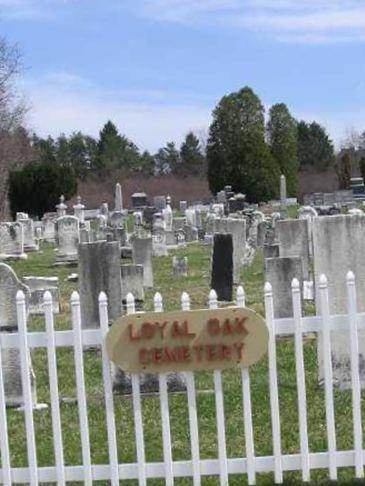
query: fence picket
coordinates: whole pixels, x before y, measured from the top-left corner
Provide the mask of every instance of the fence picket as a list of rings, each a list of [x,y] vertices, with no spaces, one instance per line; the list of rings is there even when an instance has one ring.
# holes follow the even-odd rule
[[[328,288],[326,275],[321,274],[319,281],[319,292],[320,308],[322,323],[322,344],[324,371],[325,389],[326,415],[329,464],[330,480],[337,480],[336,447],[336,439],[335,424],[334,409],[333,386],[333,378],[331,352],[329,313]]]
[[[293,279],[292,284],[292,297],[295,328],[295,350],[296,368],[297,388],[298,408],[301,456],[302,464],[302,478],[304,482],[308,482],[310,479],[310,471],[309,452],[308,439],[307,418],[306,395],[305,372],[304,366],[303,347],[302,320],[301,293],[300,284],[297,279]]]
[[[21,363],[22,386],[24,398],[24,404],[26,431],[27,449],[30,478],[30,485],[34,486],[38,485],[38,474],[37,459],[35,437],[33,413],[33,402],[31,388],[31,382],[30,371],[31,367],[30,362],[30,355],[27,337],[27,321],[25,296],[23,292],[19,290],[16,296],[17,314],[19,337],[19,348]]]
[[[111,373],[111,369],[105,343],[105,339],[108,332],[108,303],[106,294],[102,291],[99,296],[99,310],[100,328],[103,336],[102,349],[102,364],[103,378],[105,401],[108,444],[110,467],[110,476],[112,486],[119,486],[119,479],[118,456],[115,417]]]
[[[226,444],[225,424],[224,409],[224,403],[222,381],[222,375],[221,370],[214,370],[214,383],[216,407],[217,428],[218,436],[218,449],[220,469],[220,482],[221,486],[228,485],[228,470]],[[218,309],[217,293],[212,289],[209,295],[209,309]]]
[[[1,462],[2,478],[2,482],[4,486],[11,486],[12,482],[11,477],[11,468],[9,448],[6,404],[4,386],[4,381],[2,365],[3,360],[2,355],[2,347],[1,332],[0,335],[0,444]]]
[[[349,321],[350,343],[352,396],[353,418],[354,443],[355,453],[355,470],[357,478],[364,478],[362,441],[363,440],[362,433],[361,402],[361,391],[359,371],[359,349],[357,325],[357,305],[355,279],[353,272],[349,271],[346,277],[348,312]]]
[[[275,326],[273,304],[273,297],[271,283],[266,283],[264,288],[265,298],[265,306],[266,320],[269,331],[269,343],[268,347],[269,369],[270,393],[270,401],[272,428],[274,461],[275,464],[274,469],[275,482],[279,484],[283,482],[282,461],[281,442],[280,417],[279,400],[278,393],[277,372],[276,365],[277,361],[276,354],[276,343]]]
[[[169,411],[167,380],[167,373],[159,373],[159,386],[160,404],[162,425],[163,447],[165,470],[165,482],[166,486],[173,486],[174,482],[173,471],[172,448],[171,443],[170,416]],[[157,292],[154,297],[154,308],[155,312],[163,312],[163,303],[161,294]]]
[[[250,376],[248,368],[242,366],[241,370],[242,390],[243,398],[244,424],[245,434],[245,444],[247,464],[248,485],[256,485],[255,457],[252,415],[251,395],[250,388]],[[237,289],[237,307],[245,308],[245,294],[243,286],[239,286]]]
[[[137,455],[138,471],[138,482],[140,486],[146,486],[147,484],[145,464],[145,452],[144,437],[143,424],[142,411],[140,387],[140,378],[138,374],[131,374],[132,386],[132,394],[135,431]],[[135,303],[134,296],[129,292],[126,297],[126,302],[127,314],[135,314]]]
[[[52,296],[50,292],[46,291],[43,296],[44,306],[44,311],[47,335],[47,347],[48,367],[50,387],[50,392],[52,419],[53,438],[55,458],[57,473],[57,483],[61,486],[66,484],[65,478],[64,459],[62,433],[61,420],[59,404],[59,395],[57,369],[56,353],[54,329],[54,322]]]
[[[92,484],[92,472],[91,463],[90,444],[89,429],[87,407],[86,392],[84,374],[84,367],[83,350],[81,324],[80,303],[78,292],[74,291],[71,296],[71,309],[74,337],[74,356],[76,376],[77,394],[78,408],[79,414],[82,455],[85,484]]]
[[[200,461],[200,454],[199,435],[198,422],[196,398],[196,392],[194,374],[192,371],[185,372],[187,391],[189,419],[190,438],[191,444],[192,467],[193,469],[193,482],[194,486],[201,486]],[[183,292],[181,298],[181,306],[182,310],[186,311],[190,310],[190,296],[185,292]]]

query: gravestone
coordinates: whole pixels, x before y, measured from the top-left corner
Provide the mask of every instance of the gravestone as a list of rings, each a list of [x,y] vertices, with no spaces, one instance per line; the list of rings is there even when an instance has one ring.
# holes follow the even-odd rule
[[[180,212],[184,214],[185,214],[185,212],[188,206],[187,203],[187,201],[180,201],[179,206]]]
[[[24,251],[24,229],[22,224],[17,222],[15,223],[0,223],[0,260],[6,260],[27,259],[27,256]]]
[[[189,225],[185,225],[183,229],[185,236],[186,243],[187,242],[194,242],[198,241],[199,237],[198,230],[197,228]]]
[[[57,243],[58,245],[56,251],[56,263],[60,264],[65,263],[73,263],[77,262],[78,254],[78,246],[80,238],[79,229],[79,219],[73,216],[64,216],[57,219],[56,223],[57,227]]]
[[[113,242],[100,241],[92,243],[86,243],[80,244],[78,248],[79,258],[78,272],[81,310],[81,314],[82,328],[87,329],[99,328],[99,311],[98,300],[100,292],[105,292],[108,298],[108,311],[109,319],[114,319],[120,316],[122,312],[121,297],[120,247],[118,242]]]
[[[51,293],[53,305],[53,314],[60,314],[60,302],[59,281],[58,277],[48,277],[28,276],[22,278],[23,283],[28,287],[30,291],[29,304],[29,314],[34,315],[44,315],[43,298],[44,294],[47,290]]]
[[[274,308],[274,318],[282,318],[293,317],[292,295],[291,288],[292,280],[295,278],[299,280],[301,289],[303,285],[302,266],[301,258],[295,257],[279,257],[277,258],[269,258],[265,260],[265,279],[272,284]]]
[[[286,179],[285,175],[282,174],[280,178],[280,198],[281,206],[284,207],[286,206],[287,200],[287,196]]]
[[[218,300],[232,302],[233,277],[233,240],[232,235],[228,233],[226,234],[215,233],[214,236],[212,258],[211,283],[211,288],[216,291]]]
[[[82,223],[85,221],[85,207],[82,203],[81,197],[79,196],[77,196],[77,201],[76,205],[73,206],[74,212],[74,216],[78,218],[81,224]]]
[[[279,245],[277,244],[265,244],[263,247],[264,262],[267,258],[274,258],[279,257]]]
[[[172,221],[172,230],[175,231],[183,229],[185,225],[185,218],[183,217],[174,217]]]
[[[266,234],[267,226],[266,221],[261,221],[257,226],[257,246],[258,248],[262,248],[264,246],[266,239]]]
[[[44,216],[42,219],[43,234],[42,236],[43,240],[47,241],[48,242],[54,242],[56,238],[56,234],[55,221],[54,217],[48,217]]]
[[[173,212],[172,211],[170,204],[167,204],[165,208],[162,212],[163,218],[165,223],[165,227],[166,231],[172,231]]]
[[[80,231],[80,243],[89,243],[90,241],[90,233],[87,229],[83,228],[81,228]]]
[[[145,287],[153,287],[153,278],[152,255],[152,238],[137,238],[135,236],[132,240],[132,254],[134,263],[142,265],[143,269],[143,282]]]
[[[123,210],[123,206],[122,189],[120,183],[117,183],[115,187],[115,203],[114,208],[115,212],[122,212]]]
[[[136,308],[137,311],[141,311],[143,308],[144,297],[143,278],[143,265],[126,264],[122,264],[121,267],[121,279],[122,293],[121,295],[122,299],[123,307],[126,308],[126,298],[128,293],[130,293],[134,296]]]
[[[183,277],[187,277],[188,275],[188,258],[186,257],[181,257],[173,256],[172,264],[173,270],[173,276],[178,278]]]
[[[14,271],[6,264],[0,262],[0,332],[4,332],[13,333],[18,331],[18,327],[16,301],[16,295],[19,290],[23,291],[25,295],[27,309],[29,300],[30,292],[28,287],[19,281]],[[21,365],[20,350],[16,348],[4,348],[2,351],[2,366],[6,405],[10,407],[20,407],[24,406],[24,402],[21,372]],[[29,372],[31,383],[32,401],[34,407],[36,404],[36,391],[35,376],[31,366]]]
[[[123,212],[119,211],[114,211],[111,215],[109,219],[109,224],[111,228],[124,228],[125,224],[125,216]]]
[[[155,208],[156,208],[158,212],[162,212],[166,207],[166,197],[162,195],[160,196],[155,196],[153,200],[154,201],[153,204]]]
[[[24,251],[29,252],[34,251],[38,251],[39,247],[36,242],[35,239],[34,223],[32,219],[29,218],[27,214],[21,213],[17,213],[17,222],[23,225],[24,247]]]
[[[146,193],[140,192],[142,193],[136,193],[132,194],[131,199],[133,208],[142,208],[148,205],[147,197]]]
[[[66,200],[62,194],[60,197],[60,202],[57,206],[56,204],[57,216],[59,218],[65,216],[67,211],[67,206],[64,201]]]
[[[188,209],[185,211],[186,223],[186,224],[192,227],[196,227],[196,214],[194,209]]]
[[[313,248],[316,298],[316,304],[319,312],[319,279],[321,274],[325,274],[328,280],[330,314],[343,314],[347,313],[346,275],[349,270],[353,271],[356,279],[357,305],[358,312],[365,312],[365,215],[337,215],[335,216],[325,216],[313,219]],[[331,331],[331,350],[333,366],[333,376],[334,382],[344,388],[351,388],[351,364],[349,351],[350,347],[349,333],[345,331]],[[365,388],[365,369],[363,365],[365,354],[365,330],[358,330],[359,339],[360,373],[361,386]],[[323,379],[323,367],[321,347],[322,343],[321,334],[319,334],[319,379]]]
[[[280,257],[300,257],[302,261],[303,275],[304,280],[309,280],[310,276],[309,243],[309,234],[308,221],[307,219],[297,220],[291,220],[282,220],[277,222],[276,227],[276,232],[279,244],[279,251]]]

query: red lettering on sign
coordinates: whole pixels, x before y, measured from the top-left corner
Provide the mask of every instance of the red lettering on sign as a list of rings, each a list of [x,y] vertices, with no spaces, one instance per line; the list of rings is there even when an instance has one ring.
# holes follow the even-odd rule
[[[134,333],[134,328],[133,324],[129,324],[128,329],[129,327],[129,337],[130,341],[135,341],[140,340],[140,336],[137,332],[137,334]]]
[[[220,332],[220,324],[219,320],[215,318],[212,318],[208,320],[207,324],[207,328],[208,334],[213,335],[218,335]]]
[[[239,360],[241,360],[243,356],[243,352],[244,344],[242,343],[235,343],[233,346],[235,347],[237,354],[238,361]]]
[[[247,317],[240,318],[236,317],[235,320],[235,326],[238,334],[239,333],[245,335],[249,334],[245,326],[245,322],[247,319]]]
[[[148,365],[149,362],[148,357],[148,350],[144,348],[141,348],[139,352],[139,362],[143,365]]]

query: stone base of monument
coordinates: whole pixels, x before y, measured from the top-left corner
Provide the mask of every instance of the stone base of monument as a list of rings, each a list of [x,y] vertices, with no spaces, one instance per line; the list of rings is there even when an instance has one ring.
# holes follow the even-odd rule
[[[39,245],[37,244],[33,244],[35,245],[24,245],[24,251],[27,252],[32,252],[39,251]]]
[[[20,253],[22,254],[0,254],[0,261],[15,260],[26,260],[28,257],[29,256],[24,253]]]
[[[113,365],[113,389],[114,393],[124,395],[132,395],[132,389],[131,376]],[[140,389],[141,393],[159,393],[159,382],[158,375],[149,373],[140,374]],[[167,380],[168,392],[186,392],[186,381],[183,373],[168,373]]]
[[[66,266],[76,266],[78,263],[78,254],[66,255],[64,255],[56,253],[56,257],[55,266],[65,265]]]

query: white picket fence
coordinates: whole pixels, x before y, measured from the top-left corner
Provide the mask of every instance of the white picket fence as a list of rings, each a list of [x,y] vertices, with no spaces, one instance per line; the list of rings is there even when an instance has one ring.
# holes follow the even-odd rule
[[[21,351],[22,380],[25,399],[25,413],[28,466],[15,468],[11,466],[2,370],[0,365],[0,443],[1,458],[0,483],[7,486],[17,482],[36,486],[41,482],[63,484],[72,481],[81,481],[88,486],[97,480],[107,480],[114,486],[124,479],[137,479],[140,486],[146,485],[149,478],[163,478],[168,486],[174,485],[174,478],[189,477],[196,486],[201,484],[202,476],[218,475],[221,485],[229,485],[229,475],[247,475],[248,484],[255,484],[257,473],[274,472],[275,483],[282,483],[284,471],[301,471],[303,481],[309,481],[312,469],[328,469],[330,479],[336,480],[338,468],[354,466],[356,478],[364,478],[365,451],[362,446],[361,401],[358,348],[358,329],[365,329],[365,313],[358,313],[356,307],[355,277],[350,271],[347,277],[348,312],[345,316],[330,315],[327,281],[325,276],[321,276],[319,292],[321,316],[302,317],[301,300],[299,282],[294,279],[292,285],[294,316],[288,319],[274,319],[272,289],[270,283],[265,285],[265,311],[269,334],[268,359],[273,456],[255,456],[249,368],[241,368],[242,392],[245,437],[241,457],[227,457],[223,387],[221,370],[214,371],[214,383],[217,429],[218,455],[217,459],[200,459],[198,416],[194,372],[186,373],[191,460],[173,461],[167,381],[166,374],[159,374],[159,392],[162,426],[163,462],[146,462],[139,374],[132,375],[133,408],[137,462],[118,464],[117,436],[110,364],[103,341],[108,330],[107,296],[102,292],[99,299],[100,329],[81,330],[80,303],[78,294],[74,292],[71,297],[72,331],[55,331],[50,292],[44,294],[44,304],[46,332],[27,332],[27,325],[24,295],[20,290],[17,295],[17,305],[19,332],[15,334],[0,333],[0,364],[2,349],[19,347]],[[308,440],[306,386],[303,353],[303,333],[322,332],[324,365],[326,416],[328,451],[324,452],[310,452]],[[330,335],[330,330],[348,330],[351,339],[352,399],[354,443],[352,450],[337,450],[335,426]],[[300,442],[300,452],[293,454],[282,454],[276,350],[276,336],[294,334]],[[38,467],[31,394],[28,349],[47,348],[55,465]],[[55,348],[70,347],[74,350],[79,420],[82,449],[82,465],[65,465]],[[102,348],[102,365],[109,458],[109,464],[92,464],[91,458],[87,398],[85,385],[83,347],[98,346]],[[245,297],[243,287],[237,289],[237,307],[245,307]],[[157,293],[154,299],[155,311],[163,311],[162,296]],[[209,293],[209,307],[214,310],[218,305],[215,291]],[[181,302],[183,310],[190,310],[190,297],[183,292]],[[135,313],[133,296],[129,294],[127,301],[127,313]]]

